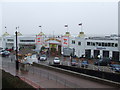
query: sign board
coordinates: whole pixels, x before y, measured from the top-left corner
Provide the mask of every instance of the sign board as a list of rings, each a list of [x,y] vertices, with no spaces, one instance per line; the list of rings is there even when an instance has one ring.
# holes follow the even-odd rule
[[[97,47],[95,48],[100,50],[103,49],[107,49],[104,47]]]
[[[65,36],[64,36],[62,38],[62,46],[64,47],[68,47],[69,43],[69,37]]]
[[[42,35],[36,35],[36,44],[42,45],[43,43],[43,39]]]

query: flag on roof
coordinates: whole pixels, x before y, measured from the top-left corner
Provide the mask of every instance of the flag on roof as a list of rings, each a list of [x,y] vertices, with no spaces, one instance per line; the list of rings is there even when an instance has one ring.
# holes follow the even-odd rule
[[[83,24],[81,23],[77,25],[79,25],[79,26]]]
[[[65,27],[68,27],[68,25],[65,25]]]

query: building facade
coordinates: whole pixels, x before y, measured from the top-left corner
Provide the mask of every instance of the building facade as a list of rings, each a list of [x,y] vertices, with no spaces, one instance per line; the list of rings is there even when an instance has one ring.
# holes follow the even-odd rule
[[[97,58],[99,54],[102,57],[106,57],[114,59],[116,61],[120,61],[120,53],[118,47],[119,47],[118,42],[118,36],[111,36],[93,37],[89,37],[85,36],[84,32],[81,32],[77,35],[79,36],[71,36],[69,32],[66,32],[65,35],[55,36],[48,36],[41,32],[37,35],[23,35],[20,33],[18,33],[18,48],[29,48],[33,49],[33,48],[39,51],[43,46],[49,50],[51,52],[59,54],[63,53],[63,49],[66,48],[74,48],[74,55],[76,55],[78,57],[84,56],[88,58]],[[5,33],[2,37],[2,46],[4,49],[7,48],[14,48],[14,51],[16,48],[16,40],[15,35],[12,36],[7,33]]]

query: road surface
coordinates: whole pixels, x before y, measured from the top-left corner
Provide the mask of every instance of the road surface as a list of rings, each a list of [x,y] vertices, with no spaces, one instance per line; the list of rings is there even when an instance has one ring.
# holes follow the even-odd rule
[[[53,71],[41,68],[33,67],[34,66],[29,66],[27,67],[29,71],[28,72],[24,71],[26,72],[21,71],[17,74],[19,74],[19,76],[23,76],[31,80],[32,81],[33,81],[39,85],[45,88],[115,88],[115,87],[107,85],[104,85],[104,84],[92,81],[81,78],[74,77],[69,75],[66,75],[66,74]],[[16,74],[15,69],[15,64],[14,60],[12,61],[11,62],[10,58],[6,57],[7,58],[2,58],[3,66],[2,66],[4,70],[8,71],[14,74]]]

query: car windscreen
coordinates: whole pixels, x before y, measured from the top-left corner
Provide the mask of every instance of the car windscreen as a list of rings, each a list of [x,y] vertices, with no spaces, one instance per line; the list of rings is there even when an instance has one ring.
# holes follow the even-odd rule
[[[36,58],[36,55],[32,55],[32,58]]]
[[[41,57],[46,57],[46,55],[42,55]]]
[[[60,59],[56,59],[54,60],[58,60]]]
[[[83,63],[87,63],[87,61],[83,61]]]
[[[120,68],[120,65],[114,64],[111,66]]]
[[[72,62],[76,62],[77,61],[73,59]]]

